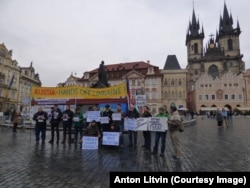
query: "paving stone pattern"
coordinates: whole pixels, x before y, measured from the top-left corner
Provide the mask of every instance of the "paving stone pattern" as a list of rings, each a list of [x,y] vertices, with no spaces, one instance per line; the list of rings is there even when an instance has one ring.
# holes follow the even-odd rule
[[[185,127],[185,131],[180,134],[182,157],[181,162],[176,162],[171,159],[173,153],[173,149],[168,133],[167,138],[166,152],[164,157],[154,156],[147,152],[142,148],[143,142],[142,133],[139,132],[138,148],[128,148],[128,135],[124,134],[125,144],[124,148],[114,147],[106,147],[100,146],[98,150],[82,150],[80,144],[49,144],[50,134],[48,130],[45,144],[35,142],[34,130],[20,130],[14,135],[11,128],[0,126],[0,188],[41,188],[83,188],[87,187],[96,188],[109,188],[109,171],[116,171],[145,172],[233,172],[237,171],[246,172],[250,172],[250,118],[235,118],[229,127],[218,128],[214,119],[204,119],[197,117],[197,124]],[[152,147],[154,143],[154,139],[152,139]]]

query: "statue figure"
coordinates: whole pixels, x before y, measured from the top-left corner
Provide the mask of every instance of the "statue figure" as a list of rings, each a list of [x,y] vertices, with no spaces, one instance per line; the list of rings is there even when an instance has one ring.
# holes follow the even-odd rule
[[[99,82],[100,82],[106,85],[107,81],[106,71],[105,70],[104,61],[101,61],[101,63],[99,67],[98,74]]]
[[[109,87],[109,85],[107,81],[107,77],[105,68],[104,64],[104,60],[103,62],[102,60],[98,70],[98,79],[97,83],[92,86],[95,87],[100,87],[98,88],[103,87]]]

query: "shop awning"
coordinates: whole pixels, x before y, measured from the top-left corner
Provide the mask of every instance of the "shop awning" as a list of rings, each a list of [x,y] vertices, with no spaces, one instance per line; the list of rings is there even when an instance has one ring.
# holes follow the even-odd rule
[[[235,108],[241,111],[250,111],[250,107],[237,107]]]
[[[221,111],[222,109],[222,107],[202,107],[199,109],[202,111],[215,111],[219,108]],[[227,107],[223,107],[226,111],[230,111],[229,110]]]

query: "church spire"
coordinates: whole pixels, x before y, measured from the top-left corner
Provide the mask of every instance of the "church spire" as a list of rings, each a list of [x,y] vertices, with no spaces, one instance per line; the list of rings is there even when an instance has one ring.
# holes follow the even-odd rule
[[[196,18],[194,7],[193,8],[192,17],[192,21],[189,21],[189,24],[186,36],[186,44],[190,39],[197,38],[202,38],[203,40],[204,36],[204,29],[202,25],[202,30],[200,33],[200,26],[199,19]]]

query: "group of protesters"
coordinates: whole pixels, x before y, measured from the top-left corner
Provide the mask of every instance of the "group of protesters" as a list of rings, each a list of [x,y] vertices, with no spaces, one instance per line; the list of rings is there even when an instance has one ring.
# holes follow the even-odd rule
[[[39,142],[41,135],[42,143],[46,142],[45,141],[46,135],[46,123],[48,119],[50,119],[51,133],[51,138],[49,141],[49,143],[53,144],[55,140],[55,132],[56,134],[56,143],[59,143],[59,135],[60,137],[59,128],[60,124],[62,121],[63,129],[63,138],[61,143],[65,145],[67,134],[68,136],[68,143],[82,143],[82,136],[94,136],[101,138],[104,132],[119,132],[119,146],[124,148],[124,122],[125,118],[131,118],[136,119],[142,117],[144,118],[151,117],[150,109],[146,104],[143,108],[143,112],[141,114],[134,104],[129,105],[127,113],[122,110],[121,104],[117,104],[115,112],[112,110],[109,104],[107,104],[104,111],[100,112],[100,117],[108,117],[108,122],[102,123],[100,121],[92,120],[89,122],[85,120],[86,116],[84,117],[83,113],[81,113],[79,108],[76,108],[74,113],[67,104],[65,111],[61,111],[56,104],[53,106],[50,113],[43,111],[42,107],[39,107],[37,112],[34,114],[33,119],[36,123],[35,129],[36,141]],[[141,146],[145,148],[145,151],[153,155],[157,155],[160,139],[161,141],[160,152],[160,156],[164,156],[166,148],[166,139],[168,130],[169,130],[172,143],[174,148],[175,154],[173,155],[173,159],[180,160],[179,139],[178,126],[180,125],[176,122],[181,120],[181,118],[176,107],[172,105],[170,107],[170,113],[163,107],[158,108],[159,112],[155,117],[163,117],[167,118],[166,123],[169,127],[164,131],[154,131],[155,136],[154,145],[155,146],[151,147],[151,137],[154,132],[147,130],[143,131],[144,144]],[[137,148],[137,139],[139,131],[135,130],[127,130],[128,134],[128,147]],[[113,113],[120,113],[120,120],[113,120]],[[99,111],[96,105],[88,109],[88,111]],[[72,139],[72,125],[74,129],[74,136]],[[85,128],[83,132],[83,125]]]

